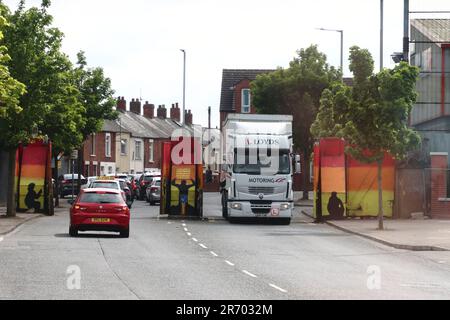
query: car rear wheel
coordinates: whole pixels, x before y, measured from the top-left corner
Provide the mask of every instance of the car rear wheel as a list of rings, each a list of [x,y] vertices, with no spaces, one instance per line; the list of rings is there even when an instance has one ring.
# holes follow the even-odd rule
[[[78,235],[78,230],[74,227],[70,227],[69,229],[69,233],[70,237],[77,237]]]
[[[129,238],[129,228],[125,230],[120,232],[120,236],[123,238]]]

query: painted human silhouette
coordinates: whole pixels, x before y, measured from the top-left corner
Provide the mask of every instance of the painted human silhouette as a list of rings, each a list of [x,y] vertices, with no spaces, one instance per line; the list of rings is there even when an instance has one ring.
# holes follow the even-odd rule
[[[188,185],[186,180],[182,180],[181,183],[182,184],[176,184],[176,180],[173,180],[171,184],[179,189],[179,200],[180,206],[184,203],[186,203],[187,205],[188,199],[188,193],[190,188],[194,186],[194,184],[190,184]]]
[[[337,192],[332,192],[327,208],[330,215],[330,218],[335,219],[340,219],[344,217],[345,208],[343,203],[337,196]]]
[[[36,185],[34,183],[30,183],[28,186],[28,192],[25,198],[25,205],[26,205],[28,209],[34,209],[36,212],[40,210],[41,206],[40,202],[35,200],[39,199],[42,195],[42,190],[40,190],[37,194],[35,190]]]

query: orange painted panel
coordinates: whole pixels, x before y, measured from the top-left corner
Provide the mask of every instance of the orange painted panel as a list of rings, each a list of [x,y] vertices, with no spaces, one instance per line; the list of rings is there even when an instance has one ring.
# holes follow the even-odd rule
[[[374,167],[349,167],[348,170],[348,191],[374,190],[378,190],[378,168]],[[382,187],[384,191],[394,191],[395,173],[395,168],[391,167],[384,167],[382,173]]]
[[[326,193],[327,192],[332,192],[345,193],[346,191],[345,184],[346,186],[345,175],[345,168],[343,167],[340,168],[322,167],[321,173],[322,187],[322,192]]]

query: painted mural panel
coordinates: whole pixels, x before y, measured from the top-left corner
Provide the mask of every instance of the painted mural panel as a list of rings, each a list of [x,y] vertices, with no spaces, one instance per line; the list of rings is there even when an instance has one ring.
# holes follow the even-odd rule
[[[347,207],[349,216],[378,216],[378,167],[376,163],[370,164],[361,163],[348,156],[347,178],[348,184],[348,198]],[[395,178],[395,160],[390,156],[386,154],[383,164],[382,173],[383,207],[385,216],[392,217],[393,213]]]
[[[41,212],[44,208],[44,202],[46,179],[47,170],[46,172],[48,152],[49,151],[48,146],[41,143],[35,143],[20,148],[20,161],[18,195],[18,210],[25,211],[32,210],[35,212]]]

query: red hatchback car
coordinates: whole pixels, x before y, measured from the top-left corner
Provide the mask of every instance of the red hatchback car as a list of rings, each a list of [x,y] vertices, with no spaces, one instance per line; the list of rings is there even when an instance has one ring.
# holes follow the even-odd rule
[[[70,226],[69,233],[71,237],[76,237],[79,231],[97,231],[120,232],[120,236],[124,238],[129,238],[130,210],[124,200],[120,190],[104,189],[86,189],[81,191],[70,210]]]

